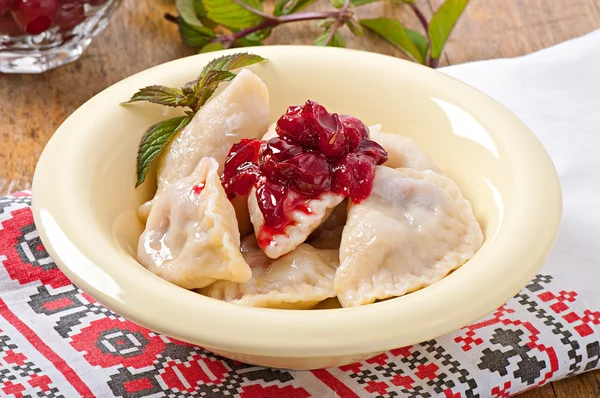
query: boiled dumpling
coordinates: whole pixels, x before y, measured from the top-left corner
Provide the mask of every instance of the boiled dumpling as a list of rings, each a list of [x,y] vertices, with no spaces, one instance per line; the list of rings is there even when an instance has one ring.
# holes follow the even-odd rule
[[[239,284],[227,281],[218,281],[199,291],[204,295],[217,299],[248,306],[285,309],[309,309],[325,299],[335,296],[333,285],[335,270],[339,263],[338,250],[319,250],[303,243],[290,253],[274,261],[269,265],[272,260],[267,257],[256,246],[256,250],[246,251],[243,255],[252,268],[252,278],[248,282]]]
[[[232,145],[238,142],[243,138],[261,138],[269,126],[270,112],[268,90],[260,78],[247,69],[242,69],[224,90],[206,103],[193,118],[189,125],[185,127],[165,150],[164,154],[159,160],[157,173],[158,181],[157,194],[161,193],[172,183],[191,174],[202,158],[209,156],[214,158],[219,164],[219,174],[223,169],[225,159]],[[246,201],[239,201],[236,205],[237,213],[243,230],[250,227],[247,216]],[[154,201],[149,201],[139,209],[140,218],[144,221]]]
[[[350,205],[347,222],[343,232],[340,250],[340,266],[337,271],[334,284],[338,298],[344,307],[357,306],[374,302],[375,300],[404,295],[438,281],[471,258],[482,244],[483,234],[475,218],[470,204],[462,195],[459,189],[453,181],[429,170],[421,171],[410,169],[394,169],[384,166],[377,166],[372,194],[360,204]]]
[[[382,146],[388,152],[388,159],[383,165],[393,168],[410,168],[420,170],[432,170],[439,174],[443,174],[441,170],[417,144],[409,138],[396,134],[380,132],[380,128],[370,128],[371,137],[370,138]]]
[[[348,202],[348,198],[335,207],[329,216],[308,238],[307,243],[316,248],[321,249],[339,249],[343,230],[346,222]]]
[[[276,122],[272,124],[271,124],[268,129],[266,133],[263,135],[262,139],[263,141],[267,141],[272,138],[278,137],[278,135],[276,131],[276,127],[277,123]]]
[[[228,200],[219,178],[217,161],[212,158],[203,158],[192,174],[169,185],[164,192],[158,194],[150,212],[145,229],[139,240],[138,249],[138,261],[153,273],[170,282],[187,289],[201,288],[221,279],[237,282],[247,282],[253,274],[240,252],[240,239],[237,222],[232,204]]]
[[[322,194],[317,198],[309,200],[304,206],[307,211],[301,210],[292,210],[289,215],[290,223],[282,232],[273,234],[264,227],[264,217],[258,205],[256,189],[252,189],[248,198],[248,205],[250,216],[259,245],[268,257],[275,259],[294,250],[297,246],[306,241],[308,237],[330,214],[334,207],[341,203],[345,198],[340,195],[332,193],[326,193]],[[289,195],[294,194],[291,191]]]

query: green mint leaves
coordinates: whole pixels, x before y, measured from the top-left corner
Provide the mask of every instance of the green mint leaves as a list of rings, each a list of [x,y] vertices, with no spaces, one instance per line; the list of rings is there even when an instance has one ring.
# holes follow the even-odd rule
[[[181,131],[191,120],[189,116],[182,116],[169,119],[160,122],[150,127],[143,137],[138,150],[137,163],[137,176],[136,187],[143,183],[150,167],[153,163],[164,150],[175,136],[177,132]]]
[[[358,36],[364,36],[364,27],[384,39],[399,49],[415,62],[433,67],[437,66],[447,41],[458,20],[468,4],[469,0],[445,0],[428,22],[418,5],[425,0],[393,0],[394,6],[410,8],[417,17],[422,27],[421,32],[405,28],[402,21],[383,16],[369,19],[359,19],[360,7],[382,0],[329,0],[332,7],[331,11],[317,12],[299,12],[317,0],[276,0],[272,15],[263,11],[262,0],[175,0],[179,17],[167,15],[167,19],[178,23],[181,35],[185,43],[201,52],[208,52],[233,47],[261,45],[274,29],[283,24],[309,20],[314,21],[324,30],[314,41],[314,45],[341,47],[346,47],[345,32]]]
[[[446,0],[434,14],[429,25],[428,32],[431,42],[431,51],[430,56],[434,59],[440,59],[444,46],[454,27],[467,5],[469,0]]]
[[[264,61],[264,58],[254,54],[244,53],[237,53],[214,59],[205,66],[197,79],[187,83],[179,89],[156,85],[145,87],[136,92],[126,104],[143,101],[171,107],[185,107],[190,108],[186,115],[165,120],[150,127],[143,136],[139,146],[137,160],[137,176],[136,187],[143,183],[150,168],[159,156],[182,129],[187,126],[195,114],[212,96],[220,83],[232,80],[236,75],[230,71]]]
[[[424,64],[427,48],[427,41],[425,37],[417,32],[408,30],[404,28],[400,21],[393,19],[382,17],[381,18],[360,20],[360,23],[366,28],[376,33],[401,50],[408,56],[417,63]]]

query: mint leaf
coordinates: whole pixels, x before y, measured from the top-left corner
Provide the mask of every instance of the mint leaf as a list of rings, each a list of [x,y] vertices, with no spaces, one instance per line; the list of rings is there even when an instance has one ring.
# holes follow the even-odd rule
[[[214,33],[209,29],[203,26],[199,26],[191,25],[184,20],[181,16],[179,19],[179,30],[183,40],[185,44],[193,48],[201,48],[208,44],[211,39],[215,37]]]
[[[392,44],[400,49],[410,57],[419,63],[424,64],[425,60],[421,50],[415,45],[402,25],[398,20],[383,17],[381,18],[360,20],[361,25],[370,30],[378,34]]]
[[[405,31],[410,40],[413,42],[421,54],[424,61],[427,55],[428,45],[427,39],[425,36],[418,32],[405,28]]]
[[[330,29],[328,29],[314,41],[314,44],[320,46],[342,47],[346,47],[346,42],[342,35],[336,30],[332,36],[330,33]]]
[[[176,0],[176,8],[179,14],[180,18],[184,20],[188,24],[194,26],[202,26],[200,21],[196,15],[194,7],[194,0]]]
[[[186,126],[202,106],[209,100],[221,82],[232,80],[236,75],[229,71],[256,63],[266,59],[250,53],[238,53],[214,59],[204,67],[198,79],[187,83],[183,88],[177,89],[156,85],[140,89],[128,102],[147,101],[168,106],[185,106],[191,108],[191,111],[186,111],[186,116],[177,117],[160,122],[150,127],[144,135],[139,145],[137,161],[137,180],[136,187],[143,183],[150,167],[178,132]],[[213,42],[203,45],[203,52],[218,48],[222,44]],[[181,17],[180,22],[186,23]]]
[[[446,0],[433,15],[429,25],[429,34],[431,41],[431,51],[430,55],[432,59],[439,59],[448,38],[467,5],[470,0]]]
[[[236,29],[241,29],[259,24],[262,20],[262,17],[243,7],[232,0],[202,0],[207,13],[207,17],[215,22],[229,28]],[[249,7],[258,11],[262,11],[262,6],[260,0],[238,0]]]
[[[197,112],[201,106],[203,106],[216,90],[220,82],[229,81],[233,79],[236,75],[228,71],[220,70],[210,70],[200,78],[194,90],[194,101],[191,106],[194,112]]]
[[[136,183],[136,187],[143,183],[150,168],[155,159],[162,153],[169,143],[176,135],[176,133],[185,127],[191,120],[189,116],[182,116],[162,121],[152,126],[147,130],[142,139],[139,148],[137,158],[137,174],[138,178]]]
[[[381,0],[350,0],[349,4],[349,8],[359,7],[360,6],[379,1]],[[331,0],[330,2],[334,7],[339,9],[343,7],[345,0]]]
[[[246,37],[244,37],[239,39],[235,42],[237,46],[241,47],[245,47],[260,46],[263,44],[259,41],[249,39]]]
[[[172,107],[185,106],[189,106],[189,101],[186,95],[181,90],[159,85],[153,85],[141,89],[131,97],[131,99],[124,104],[130,103],[144,101]]]
[[[217,58],[213,60],[203,68],[200,78],[209,71],[214,70],[230,71],[236,69],[247,66],[264,61],[266,59],[255,54],[245,53],[235,53],[237,54],[228,55]]]
[[[301,10],[302,9],[315,2],[317,0],[278,0],[274,9],[273,14],[275,16],[279,16],[292,14]]]
[[[206,53],[214,51],[222,50],[224,48],[222,43],[216,42],[212,42],[214,43],[210,43],[203,47],[202,48],[200,51],[200,53]]]

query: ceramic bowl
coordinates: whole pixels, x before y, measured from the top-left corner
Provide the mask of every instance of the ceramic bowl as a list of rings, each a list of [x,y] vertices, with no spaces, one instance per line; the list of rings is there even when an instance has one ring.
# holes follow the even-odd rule
[[[142,226],[135,216],[135,208],[153,195],[156,183],[151,179],[135,190],[135,161],[139,139],[149,125],[179,112],[150,104],[119,106],[139,88],[155,83],[177,87],[195,78],[203,66],[213,58],[233,51],[197,55],[163,64],[130,77],[104,90],[79,108],[57,130],[41,156],[33,182],[33,210],[41,238],[56,263],[75,284],[109,308],[140,325],[184,341],[194,343],[223,356],[245,362],[272,367],[306,369],[336,366],[367,358],[383,351],[431,339],[462,327],[491,312],[518,292],[537,273],[554,242],[561,218],[561,192],[555,168],[540,142],[512,113],[486,95],[442,73],[395,58],[371,53],[331,48],[292,46],[274,46],[248,49],[270,59],[251,68],[269,87],[273,122],[289,106],[313,98],[329,110],[357,116],[367,124],[381,123],[384,131],[412,137],[459,186],[471,202],[485,235],[485,244],[469,262],[439,282],[406,296],[356,308],[301,311],[251,308],[218,301],[175,286],[146,271],[135,259],[135,250]]]

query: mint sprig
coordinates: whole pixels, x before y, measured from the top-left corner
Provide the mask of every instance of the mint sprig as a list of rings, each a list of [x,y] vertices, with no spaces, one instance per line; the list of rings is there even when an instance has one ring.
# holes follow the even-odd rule
[[[219,50],[224,48],[261,45],[270,35],[273,30],[283,24],[311,20],[317,21],[317,26],[322,29],[314,41],[315,45],[325,46],[346,47],[346,41],[342,31],[346,28],[354,36],[364,36],[364,27],[401,50],[411,60],[434,68],[438,65],[444,48],[452,31],[470,0],[445,0],[428,21],[418,4],[421,0],[393,0],[394,5],[410,8],[420,22],[422,29],[418,31],[407,29],[401,21],[383,16],[377,18],[363,19],[359,18],[360,7],[382,0],[329,0],[333,10],[322,12],[299,12],[317,0],[277,0],[272,14],[263,11],[262,0],[176,0],[179,18],[168,14],[164,17],[178,24],[183,41],[189,46],[203,52]]]
[[[232,80],[236,75],[230,71],[264,61],[265,58],[249,53],[237,53],[214,59],[205,66],[197,79],[187,83],[180,89],[157,85],[145,87],[136,92],[124,105],[136,102],[144,101],[171,107],[187,107],[186,115],[165,120],[150,126],[142,138],[139,146],[137,158],[137,176],[136,187],[143,183],[150,168],[180,131],[187,126],[199,109],[207,102],[217,89],[220,83]]]

